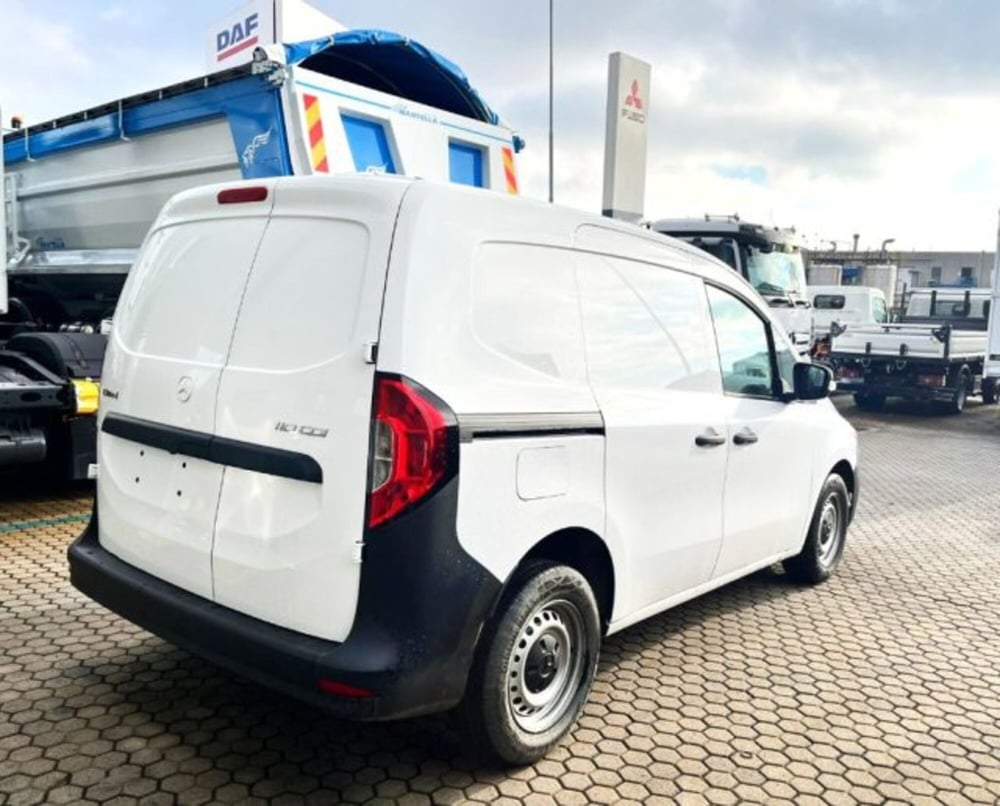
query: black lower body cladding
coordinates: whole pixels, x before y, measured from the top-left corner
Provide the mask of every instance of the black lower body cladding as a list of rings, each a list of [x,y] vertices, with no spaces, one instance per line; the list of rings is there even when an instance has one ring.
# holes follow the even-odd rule
[[[480,631],[499,593],[502,584],[460,547],[456,532],[458,477],[454,477],[429,498],[406,513],[366,534],[359,597],[353,629],[344,643],[326,641],[272,625],[196,596],[123,562],[102,547],[97,538],[97,512],[86,530],[68,549],[72,584],[92,599],[167,640],[260,683],[316,704],[339,716],[358,719],[389,719],[447,710],[462,699]],[[345,696],[320,692],[320,679],[371,692],[372,696]]]

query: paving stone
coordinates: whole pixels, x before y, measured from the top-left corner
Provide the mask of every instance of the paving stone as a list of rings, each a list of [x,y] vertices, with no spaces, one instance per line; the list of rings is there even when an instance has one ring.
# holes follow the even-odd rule
[[[962,418],[938,418],[918,412],[850,413],[861,430],[863,493],[842,566],[828,583],[811,588],[794,587],[775,568],[742,580],[606,639],[594,691],[580,724],[565,744],[533,766],[507,771],[476,767],[447,715],[389,724],[344,723],[234,676],[123,621],[79,594],[68,585],[65,552],[92,504],[86,487],[60,493],[0,488],[0,624],[0,803],[200,804],[205,803],[511,803],[571,805],[597,803],[1000,803],[1000,574],[1000,475],[994,470],[1000,449],[1000,416],[972,403]]]

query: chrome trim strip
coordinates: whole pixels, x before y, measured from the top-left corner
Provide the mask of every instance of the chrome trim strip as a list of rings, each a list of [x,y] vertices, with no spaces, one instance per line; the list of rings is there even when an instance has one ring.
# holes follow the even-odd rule
[[[458,415],[460,442],[470,442],[475,439],[553,436],[593,435],[604,435],[605,431],[603,419],[600,412],[583,412],[539,413],[488,413]]]

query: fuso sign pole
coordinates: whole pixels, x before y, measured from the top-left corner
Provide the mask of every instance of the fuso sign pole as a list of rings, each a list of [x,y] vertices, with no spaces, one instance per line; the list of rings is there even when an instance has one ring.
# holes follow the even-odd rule
[[[615,52],[609,56],[609,70],[603,198],[603,215],[631,221],[639,221],[643,216],[646,171],[651,69],[650,64],[620,52]]]

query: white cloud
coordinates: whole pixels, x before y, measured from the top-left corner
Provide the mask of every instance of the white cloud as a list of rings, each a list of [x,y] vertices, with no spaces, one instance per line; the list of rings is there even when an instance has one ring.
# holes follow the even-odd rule
[[[1000,164],[994,143],[1000,116],[1000,18],[990,0],[943,3],[938,0],[842,0],[817,4],[791,0],[635,0],[614,4],[592,0],[556,0],[556,201],[597,211],[601,205],[607,52],[623,49],[653,63],[647,215],[735,212],[847,242],[856,231],[865,245],[895,236],[898,247],[993,248]],[[202,36],[207,24],[241,4],[241,0],[176,0],[170,4],[120,0],[101,2],[5,0],[0,26],[0,105],[38,121],[186,78],[202,70]],[[312,0],[350,26],[396,29],[438,50],[462,66],[489,103],[529,141],[519,160],[520,185],[529,196],[547,196],[547,4],[539,0],[509,0],[504,5],[468,0],[404,3],[399,0]],[[765,185],[719,175],[718,165],[765,170]]]

